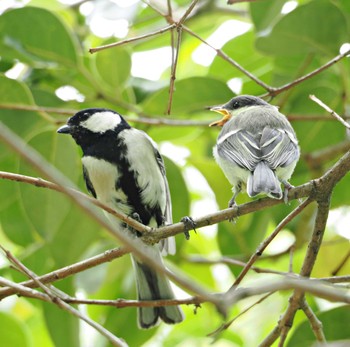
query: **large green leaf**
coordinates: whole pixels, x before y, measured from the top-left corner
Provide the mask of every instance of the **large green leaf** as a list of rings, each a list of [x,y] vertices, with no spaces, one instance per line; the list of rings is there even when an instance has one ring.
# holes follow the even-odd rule
[[[342,44],[348,41],[349,34],[349,30],[345,16],[339,8],[330,1],[326,0],[320,0],[316,1],[311,1],[304,5],[300,6],[282,18],[273,28],[271,32],[262,34],[257,38],[256,45],[258,49],[268,54],[275,55],[285,55],[292,56],[298,54],[305,54],[311,52],[328,55],[335,55],[339,53],[339,49]]]
[[[265,30],[270,30],[282,16],[281,11],[284,5],[287,0],[272,0],[268,1],[260,1],[250,3],[250,11],[252,22],[254,23],[257,33],[261,32]]]
[[[33,346],[33,342],[30,335],[30,331],[23,321],[21,321],[17,318],[11,314],[4,312],[0,312],[0,324],[1,344],[4,346],[14,346],[29,347]]]
[[[53,303],[43,302],[42,305],[44,313],[46,323],[51,337],[56,347],[64,346],[75,347],[80,347],[79,338],[79,319],[71,314],[60,308]],[[66,289],[70,285],[66,285]]]
[[[54,62],[69,66],[73,66],[78,62],[77,53],[77,45],[74,38],[60,19],[56,15],[49,11],[38,7],[25,7],[5,12],[0,18],[0,47],[1,55],[10,60],[18,58],[28,63],[39,65],[44,62]]]
[[[17,105],[34,105],[33,98],[29,89],[25,84],[5,77],[0,74],[0,104],[4,104],[10,107],[13,106],[13,109],[0,109],[0,121],[10,128],[23,138],[25,138],[36,129],[44,125],[44,123],[37,112],[20,111],[15,109]],[[19,190],[20,184],[10,181],[2,180],[0,183],[0,205],[1,211],[0,218],[3,230],[9,239],[18,244],[22,245],[26,245],[33,241],[33,231],[29,222],[24,216],[22,206],[19,199]],[[0,163],[2,171],[14,172],[18,172],[18,159],[10,149],[6,145],[1,143],[0,146]]]
[[[189,192],[184,179],[181,172],[180,168],[172,161],[168,157],[164,157],[163,156],[166,168],[166,173],[169,185],[171,196],[173,212],[173,221],[176,222],[180,221],[181,218],[189,214],[190,205],[190,201]]]
[[[24,212],[37,232],[48,242],[55,233],[59,230],[64,219],[71,208],[71,202],[63,195],[47,189],[39,189],[34,186],[22,184],[20,187],[21,201],[23,205]],[[31,139],[28,144],[38,150],[42,155],[60,168],[72,178],[76,180],[78,173],[77,165],[73,165],[77,162],[77,152],[72,142],[67,142],[62,136],[58,136],[54,130],[40,133]],[[37,176],[36,171],[30,168],[26,163],[22,161],[19,169],[21,173],[31,176]]]
[[[330,343],[333,341],[344,340],[344,346],[350,344],[350,333],[349,329],[350,313],[348,306],[343,306],[328,311],[317,314],[318,319],[322,322],[323,328],[327,342]],[[316,342],[315,336],[310,326],[310,322],[306,319],[299,325],[293,333],[286,347],[300,347],[298,346],[309,347],[314,346]]]
[[[96,53],[95,64],[95,68],[100,76],[104,85],[108,85],[112,89],[114,93],[120,94],[123,86],[130,76],[131,64],[131,57],[128,51],[121,47],[109,49]]]
[[[178,116],[187,117],[194,112],[204,111],[205,107],[225,102],[234,95],[224,82],[213,78],[201,77],[193,77],[176,82],[176,89],[173,95],[172,113]],[[165,110],[166,110],[169,96],[169,88],[164,88],[145,99],[142,105],[144,110],[147,114],[154,115],[164,114]]]

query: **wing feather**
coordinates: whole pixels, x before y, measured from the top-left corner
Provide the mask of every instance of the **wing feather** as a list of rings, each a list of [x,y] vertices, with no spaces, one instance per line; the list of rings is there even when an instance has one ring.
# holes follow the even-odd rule
[[[243,130],[239,130],[226,135],[224,141],[219,141],[217,146],[217,150],[219,155],[227,160],[232,162],[240,167],[248,169],[249,171],[253,171],[260,160],[261,154],[260,146],[257,140],[248,132]]]

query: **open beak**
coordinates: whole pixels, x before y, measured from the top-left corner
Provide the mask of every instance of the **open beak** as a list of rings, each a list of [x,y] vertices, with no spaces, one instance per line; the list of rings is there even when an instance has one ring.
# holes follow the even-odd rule
[[[215,106],[211,108],[210,107],[210,111],[213,111],[221,114],[223,117],[221,120],[213,122],[209,124],[210,127],[215,126],[222,126],[228,121],[229,121],[232,116],[231,115],[229,111],[225,109],[221,106]]]
[[[60,127],[57,131],[57,133],[68,134],[72,133],[71,132],[71,127],[67,125],[64,125]]]

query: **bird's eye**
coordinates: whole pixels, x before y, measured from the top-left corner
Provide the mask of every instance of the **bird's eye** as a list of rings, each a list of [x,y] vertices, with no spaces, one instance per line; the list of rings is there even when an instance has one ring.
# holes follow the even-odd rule
[[[234,109],[239,108],[239,103],[237,100],[235,103],[234,101],[233,107]]]

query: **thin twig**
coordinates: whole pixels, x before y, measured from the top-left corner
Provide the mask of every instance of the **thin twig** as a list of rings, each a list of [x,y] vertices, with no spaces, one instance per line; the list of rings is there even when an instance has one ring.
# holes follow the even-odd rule
[[[216,339],[217,337],[217,336],[225,330],[226,330],[239,318],[252,309],[252,308],[261,303],[265,300],[270,296],[276,292],[273,291],[268,293],[262,297],[257,301],[243,310],[237,315],[232,319],[229,321],[224,323],[218,328],[214,331],[208,334],[207,336],[214,336]]]
[[[122,115],[129,122],[141,124],[161,126],[192,127],[196,127],[201,126],[206,127],[214,120],[202,121],[198,120],[180,119],[170,119],[163,117],[152,117],[141,112],[133,111],[137,114],[143,114],[144,116],[135,117]],[[72,109],[58,108],[42,106],[25,105],[11,104],[0,104],[0,109],[19,110],[31,112],[31,111],[38,112],[45,112],[71,116],[79,111],[76,109]],[[292,122],[297,121],[335,121],[335,118],[330,116],[320,115],[305,115],[291,114],[287,116],[288,120]],[[52,123],[58,125],[65,123],[65,120],[53,119]]]
[[[52,283],[56,281],[61,280],[67,277],[78,273],[96,266],[113,260],[122,256],[129,253],[125,248],[114,248],[106,251],[101,254],[95,256],[53,271],[44,275],[37,277],[40,282],[44,284],[48,283]],[[20,294],[22,293],[17,292],[12,288],[0,288],[0,300],[8,296],[12,295],[16,293]],[[29,288],[35,288],[36,284],[34,281],[31,280],[20,283],[20,285]]]
[[[99,207],[105,211],[123,221],[128,225],[138,231],[143,232],[149,232],[153,229],[133,219],[127,215],[119,211],[117,211],[104,204],[98,200],[87,195],[75,189],[68,188],[70,192],[80,198],[85,199],[96,206]],[[42,187],[59,192],[64,193],[67,188],[58,185],[40,178],[36,178],[28,176],[6,172],[0,171],[0,178],[5,179],[26,183],[33,185],[37,187]]]
[[[229,290],[229,292],[235,290],[240,282],[241,282],[251,267],[254,262],[261,256],[263,252],[272,241],[283,228],[301,212],[305,209],[306,206],[310,204],[312,200],[307,199],[302,203],[282,220],[275,229],[259,246],[255,252],[251,257]]]
[[[17,153],[34,168],[53,182],[61,186],[64,193],[92,219],[99,223],[105,230],[109,232],[137,256],[141,260],[157,271],[165,274],[176,283],[191,292],[215,304],[220,309],[218,305],[221,304],[216,296],[211,295],[208,291],[178,270],[176,272],[167,270],[162,263],[156,261],[143,250],[144,246],[143,241],[139,238],[132,237],[127,233],[120,229],[115,225],[110,223],[97,212],[92,203],[83,197],[74,193],[70,188],[73,184],[33,149],[26,144],[23,140],[4,125],[0,123],[0,138],[7,146],[11,148]]]
[[[199,0],[192,0],[191,4],[189,6],[182,17],[180,19],[177,24],[178,26],[182,26],[182,25],[186,20],[187,18],[190,14],[194,8],[198,1]]]
[[[118,338],[109,331],[102,326],[83,314],[78,310],[69,305],[56,295],[46,286],[38,280],[38,277],[21,262],[16,258],[10,252],[0,245],[0,247],[6,255],[9,261],[13,264],[22,272],[39,286],[43,290],[45,294],[49,299],[44,301],[52,302],[60,308],[83,321],[87,323],[102,335],[108,339],[113,346],[122,347],[127,347],[127,344],[123,340]]]
[[[182,28],[192,36],[196,38],[206,45],[212,49],[216,51],[217,55],[223,59],[236,68],[255,82],[259,85],[266,90],[270,92],[270,91],[274,89],[259,79],[254,75],[245,69],[239,64],[231,58],[225,53],[220,49],[218,49],[213,46],[201,37],[185,26]]]
[[[181,43],[182,29],[181,27],[177,27],[177,43],[176,47],[174,60],[172,62],[171,75],[170,79],[169,94],[168,104],[166,114],[170,115],[171,111],[173,96],[175,84],[176,77],[176,73],[178,60],[180,48]]]
[[[349,259],[350,261],[350,249],[348,252],[341,261],[339,265],[333,270],[331,274],[334,276],[336,276],[343,267],[347,262]]]
[[[329,186],[325,186],[324,190],[319,189],[317,198],[318,200],[318,206],[317,213],[312,236],[310,240],[300,273],[301,277],[310,277],[313,268],[321,245],[325,229],[329,211],[329,200],[332,189],[332,182]],[[264,347],[271,346],[280,336],[279,346],[282,346],[293,324],[294,318],[297,311],[301,306],[304,299],[304,290],[299,289],[295,291],[289,299],[289,305],[276,326],[268,336],[263,341],[260,345],[260,347]]]
[[[312,309],[304,298],[304,299],[301,303],[301,308],[305,314],[309,321],[316,338],[318,342],[325,343],[327,342],[325,336],[322,323],[317,317],[313,311]]]
[[[337,120],[343,125],[347,128],[350,129],[350,124],[348,123],[340,116],[333,110],[327,105],[314,95],[309,95],[309,98],[320,106],[328,112],[332,116]]]
[[[312,170],[317,170],[325,163],[329,161],[333,161],[337,156],[342,155],[350,150],[350,141],[347,139],[343,141],[331,146],[326,147],[311,153],[304,153],[303,157],[308,165]]]
[[[340,54],[329,61],[325,64],[309,73],[291,82],[277,88],[273,88],[269,87],[270,89],[268,94],[261,96],[275,96],[309,79],[327,69],[345,57],[350,54],[350,50],[349,50],[344,53]]]
[[[158,35],[162,34],[168,31],[176,26],[176,24],[172,24],[168,26],[153,32],[138,36],[113,43],[93,48],[90,48],[89,51],[91,54],[107,49],[119,46],[130,43],[136,41],[145,39]]]

